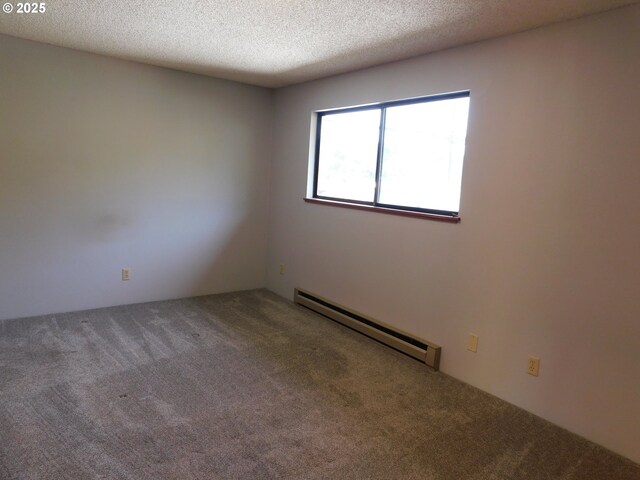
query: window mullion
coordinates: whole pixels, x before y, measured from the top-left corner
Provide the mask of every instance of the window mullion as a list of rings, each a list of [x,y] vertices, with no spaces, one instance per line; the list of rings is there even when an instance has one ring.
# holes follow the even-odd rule
[[[318,179],[320,163],[319,164],[320,156],[320,147],[321,135],[322,115],[318,113],[316,120],[317,121],[316,128],[316,137],[314,165],[313,190],[313,197],[318,197]]]
[[[386,117],[386,108],[382,107],[381,110],[378,147],[376,163],[375,184],[374,196],[374,200],[373,204],[375,205],[379,204],[380,186],[382,171],[382,165],[384,142],[384,136]]]

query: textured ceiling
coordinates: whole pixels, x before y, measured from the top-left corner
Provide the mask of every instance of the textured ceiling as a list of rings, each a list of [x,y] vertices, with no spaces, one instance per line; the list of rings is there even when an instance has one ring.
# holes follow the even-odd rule
[[[61,46],[269,87],[283,86],[405,58],[599,12],[637,2],[639,0],[46,0],[46,13],[0,13],[0,33]]]

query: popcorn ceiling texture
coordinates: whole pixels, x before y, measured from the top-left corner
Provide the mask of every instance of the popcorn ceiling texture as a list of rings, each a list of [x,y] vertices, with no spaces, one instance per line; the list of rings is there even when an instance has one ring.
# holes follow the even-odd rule
[[[0,33],[41,42],[268,87],[279,87],[397,60],[599,12],[638,2],[634,0],[324,0],[194,0],[186,1],[164,0],[47,0],[45,13],[0,13]]]

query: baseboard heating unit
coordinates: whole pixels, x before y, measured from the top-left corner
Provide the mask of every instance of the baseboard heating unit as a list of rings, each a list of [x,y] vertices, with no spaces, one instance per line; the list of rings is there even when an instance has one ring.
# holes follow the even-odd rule
[[[337,304],[325,298],[297,287],[294,291],[294,302],[326,317],[343,324],[348,327],[366,335],[408,355],[417,359],[438,371],[442,347],[410,335],[365,315]]]

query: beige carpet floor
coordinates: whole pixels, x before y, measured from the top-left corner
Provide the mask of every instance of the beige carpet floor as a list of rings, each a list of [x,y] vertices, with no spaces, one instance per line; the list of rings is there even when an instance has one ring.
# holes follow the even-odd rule
[[[417,361],[263,290],[259,290],[0,322],[0,479],[264,479],[415,479],[438,480],[491,479],[640,480],[640,466],[441,373],[434,373]]]

